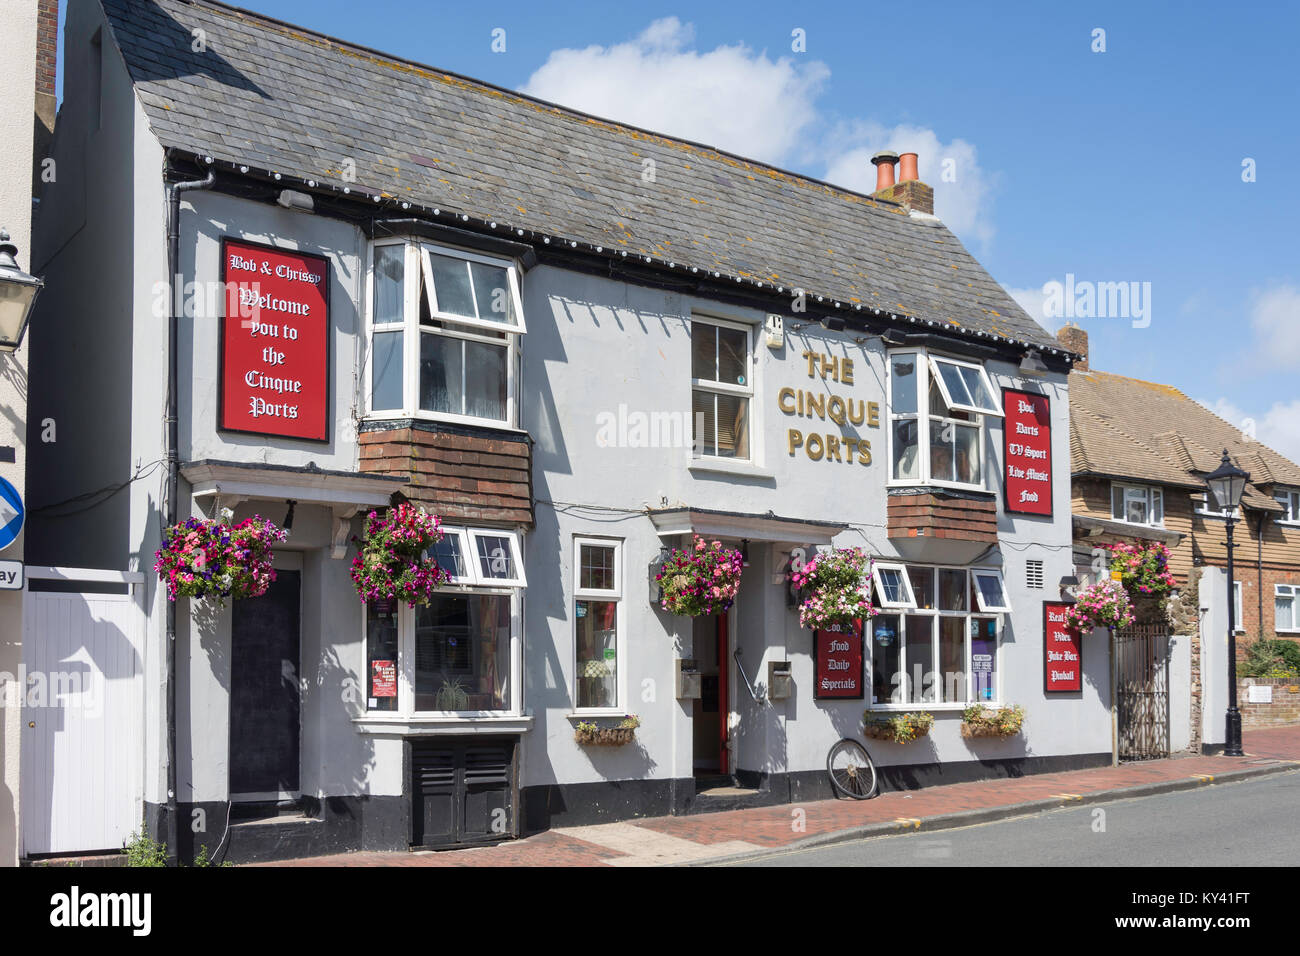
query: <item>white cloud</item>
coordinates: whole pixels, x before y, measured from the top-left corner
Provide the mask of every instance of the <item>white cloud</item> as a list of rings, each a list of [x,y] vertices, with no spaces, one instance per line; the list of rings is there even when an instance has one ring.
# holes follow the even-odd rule
[[[989,207],[994,177],[980,167],[975,146],[959,138],[944,142],[935,131],[916,125],[885,126],[862,118],[829,126],[816,104],[831,74],[822,61],[797,62],[788,56],[773,59],[742,44],[719,46],[705,53],[694,49],[694,28],[673,16],[655,20],[633,40],[615,45],[555,50],[521,88],[522,92],[589,113],[699,142],[775,165],[799,167],[844,188],[870,194],[876,183],[870,156],[881,149],[918,153],[920,178],[934,187],[936,212],[958,235],[987,244],[994,234]]]
[[[1290,285],[1276,285],[1262,292],[1257,292],[1252,296],[1251,322],[1257,341],[1253,353],[1265,358],[1269,365],[1293,368],[1300,359],[1300,290]]]
[[[1300,399],[1287,402],[1276,402],[1261,414],[1251,414],[1228,399],[1222,397],[1213,402],[1197,399],[1205,406],[1229,423],[1242,430],[1244,436],[1251,436],[1294,462],[1300,463]]]
[[[672,16],[654,21],[635,40],[606,47],[555,50],[521,88],[522,92],[583,111],[713,146],[770,163],[780,163],[796,148],[803,133],[816,119],[815,100],[831,71],[819,60],[797,65],[789,58],[772,59],[741,44],[720,46],[703,54],[691,48],[695,29]]]

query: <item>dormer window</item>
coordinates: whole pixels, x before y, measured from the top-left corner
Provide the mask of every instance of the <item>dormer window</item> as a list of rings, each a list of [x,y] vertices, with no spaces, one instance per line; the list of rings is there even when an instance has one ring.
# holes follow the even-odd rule
[[[1275,489],[1274,494],[1275,501],[1282,507],[1283,512],[1277,519],[1280,523],[1289,524],[1300,524],[1300,491],[1284,489]]]
[[[1112,519],[1130,524],[1157,527],[1163,527],[1163,498],[1161,489],[1157,487],[1119,484],[1113,484],[1111,489],[1112,493]]]

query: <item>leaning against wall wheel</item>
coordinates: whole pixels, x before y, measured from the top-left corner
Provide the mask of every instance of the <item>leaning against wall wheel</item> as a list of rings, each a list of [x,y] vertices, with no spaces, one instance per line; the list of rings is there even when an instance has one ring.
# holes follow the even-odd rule
[[[865,747],[855,739],[843,738],[830,749],[827,759],[827,770],[835,794],[861,800],[867,799],[876,794],[877,782],[876,770]]]

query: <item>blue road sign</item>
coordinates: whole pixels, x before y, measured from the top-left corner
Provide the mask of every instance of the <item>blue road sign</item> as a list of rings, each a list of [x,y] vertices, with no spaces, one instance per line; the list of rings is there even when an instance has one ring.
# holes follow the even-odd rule
[[[18,536],[24,523],[25,511],[21,497],[15,488],[6,480],[0,477],[0,550],[7,548]]]

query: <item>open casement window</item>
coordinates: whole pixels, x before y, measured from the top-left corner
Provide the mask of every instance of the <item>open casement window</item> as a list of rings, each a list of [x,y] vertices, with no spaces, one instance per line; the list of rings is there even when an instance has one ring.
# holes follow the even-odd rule
[[[473,585],[477,583],[473,565],[469,560],[470,550],[466,533],[463,529],[442,526],[443,538],[430,551],[430,555],[440,567],[452,575],[451,583],[461,585]]]
[[[974,414],[985,414],[1001,417],[1003,413],[985,369],[981,366],[943,357],[929,356],[929,366],[934,380],[948,408],[953,411],[962,411]]]
[[[1163,526],[1163,498],[1161,489],[1153,487],[1114,484],[1112,488],[1112,518],[1126,523],[1153,526]]]
[[[906,568],[902,564],[884,563],[876,563],[873,568],[873,577],[880,608],[901,608],[916,609],[917,603]]]
[[[972,571],[972,586],[973,596],[979,610],[984,613],[1010,613],[1011,609],[1001,572],[996,570],[983,570],[977,569]]]
[[[446,251],[425,245],[420,250],[424,290],[430,315],[434,320],[443,320],[464,326],[497,331],[521,333],[526,331],[522,313],[517,307],[518,290],[513,268],[506,263],[466,254],[453,255]]]
[[[691,318],[692,382],[692,410],[694,453],[696,457],[747,459],[751,457],[749,434],[750,404],[753,395],[751,347],[751,330],[745,327]]]
[[[467,529],[443,526],[443,538],[429,551],[439,566],[452,575],[451,584],[475,587],[526,587],[526,580],[521,559],[519,537],[515,532],[492,529]]]

